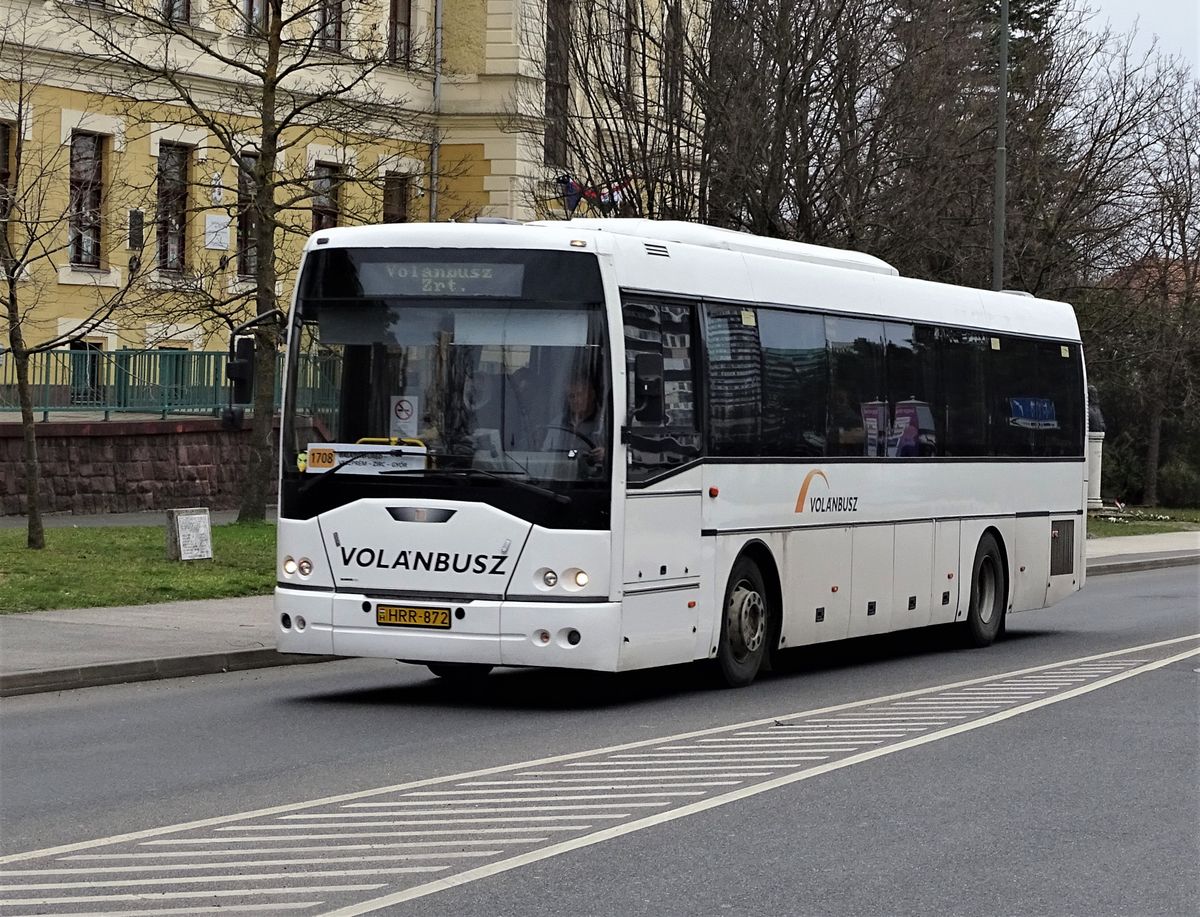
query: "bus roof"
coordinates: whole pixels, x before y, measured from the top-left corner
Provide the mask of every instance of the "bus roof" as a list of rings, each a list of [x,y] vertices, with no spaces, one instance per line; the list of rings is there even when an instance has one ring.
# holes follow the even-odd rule
[[[1066,303],[901,277],[892,266],[867,254],[761,237],[685,222],[611,218],[505,224],[497,223],[407,223],[335,228],[313,234],[305,247],[361,247],[504,248],[570,250],[585,242],[587,250],[612,254],[617,284],[624,289],[768,305],[783,305],[825,311],[1075,340],[1081,339],[1073,309]]]

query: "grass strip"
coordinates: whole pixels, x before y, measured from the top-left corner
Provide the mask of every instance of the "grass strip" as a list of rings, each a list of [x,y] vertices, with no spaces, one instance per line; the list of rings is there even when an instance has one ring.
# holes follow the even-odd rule
[[[1200,531],[1200,508],[1125,507],[1121,509],[1106,509],[1099,511],[1090,511],[1087,523],[1088,537],[1107,537],[1193,531]]]
[[[275,526],[268,523],[237,523],[212,527],[213,559],[179,562],[166,560],[165,527],[46,528],[46,549],[36,552],[25,548],[25,529],[0,529],[0,613],[67,608],[117,606],[269,594],[275,583]]]

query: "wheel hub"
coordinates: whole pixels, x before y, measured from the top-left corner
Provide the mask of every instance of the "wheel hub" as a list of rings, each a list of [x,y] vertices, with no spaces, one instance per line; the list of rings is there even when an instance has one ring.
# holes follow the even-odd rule
[[[727,631],[730,644],[736,658],[741,659],[757,651],[764,641],[766,616],[765,604],[761,595],[751,584],[743,582],[738,584],[731,593],[726,616]]]

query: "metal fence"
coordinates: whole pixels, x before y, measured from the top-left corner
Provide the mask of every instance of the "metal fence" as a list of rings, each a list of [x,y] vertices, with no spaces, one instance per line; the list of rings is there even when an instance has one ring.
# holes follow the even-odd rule
[[[230,402],[224,370],[228,355],[222,352],[195,352],[171,349],[102,351],[92,348],[48,351],[31,355],[30,378],[35,410],[45,422],[52,413],[102,413],[106,421],[114,414],[191,415],[217,415]],[[299,367],[301,404],[328,404],[332,399],[334,377],[317,366],[306,364]],[[15,361],[9,352],[0,354],[0,413],[19,411]],[[279,408],[284,358],[280,355],[276,376],[275,408]]]

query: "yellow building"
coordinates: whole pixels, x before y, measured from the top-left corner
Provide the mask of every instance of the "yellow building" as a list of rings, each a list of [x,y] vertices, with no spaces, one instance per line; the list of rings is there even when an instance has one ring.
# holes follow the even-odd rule
[[[16,316],[28,347],[52,340],[76,350],[138,348],[221,349],[230,323],[254,313],[262,274],[253,241],[256,225],[255,180],[273,188],[277,295],[290,294],[297,255],[308,232],[330,225],[386,221],[530,217],[528,189],[552,179],[541,136],[545,72],[544,0],[285,0],[282,26],[265,0],[0,0],[0,209],[7,246],[0,252],[4,290],[15,290]],[[271,148],[275,157],[267,179],[260,153]],[[2,313],[3,347],[15,316]],[[266,92],[275,94],[274,108],[263,107]],[[264,127],[268,109],[280,123]]]

